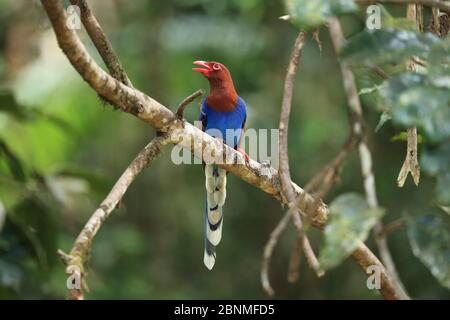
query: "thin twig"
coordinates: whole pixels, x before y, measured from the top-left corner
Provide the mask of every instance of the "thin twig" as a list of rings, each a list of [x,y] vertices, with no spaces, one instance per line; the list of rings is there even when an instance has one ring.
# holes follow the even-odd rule
[[[282,194],[285,197],[288,204],[293,204],[295,199],[292,187],[290,183],[291,179],[290,174],[288,152],[288,128],[293,92],[296,73],[300,58],[302,49],[306,38],[306,32],[300,32],[297,37],[293,48],[291,54],[289,65],[288,67],[284,84],[284,90],[281,109],[279,127],[279,170],[278,174],[280,179]],[[296,210],[293,213],[293,220],[298,230],[301,230],[301,222],[300,215]]]
[[[306,39],[306,32],[300,32],[297,37],[291,54],[290,61],[287,71],[284,86],[284,91],[280,116],[279,131],[279,138],[280,144],[279,155],[280,163],[278,172],[280,179],[282,192],[288,203],[289,207],[294,209],[290,210],[294,224],[297,230],[299,239],[301,239],[301,247],[305,248],[304,252],[307,259],[311,261],[311,266],[316,266],[317,264],[313,261],[317,261],[308,239],[304,232],[300,213],[296,206],[295,207],[296,198],[290,182],[291,181],[289,165],[288,148],[288,126],[292,100],[295,78],[303,46]],[[321,275],[322,273],[317,267],[316,272]]]
[[[405,159],[402,166],[397,179],[397,184],[399,187],[403,187],[409,172],[410,173],[416,186],[418,186],[420,178],[420,168],[418,160],[417,143],[417,129],[418,128],[415,127],[407,129],[407,149]]]
[[[302,239],[304,239],[304,238],[297,235],[296,239],[294,243],[294,246],[292,250],[291,257],[288,264],[288,269],[287,278],[288,282],[293,283],[295,283],[300,277],[301,252],[303,251],[304,253],[305,248],[303,248],[303,243]],[[316,265],[319,267],[319,264]],[[314,256],[314,251],[313,254]]]
[[[384,80],[386,80],[390,78],[390,77],[383,69],[378,66],[373,66],[372,69],[373,72],[379,76]]]
[[[394,300],[405,299],[404,295],[400,295],[398,288],[398,286],[390,273],[386,270],[384,266],[374,254],[362,241],[358,241],[358,246],[356,250],[352,253],[352,258],[367,272],[368,268],[376,266],[380,273],[381,282],[381,286],[380,291],[385,299],[390,300]]]
[[[305,191],[313,193],[317,200],[324,198],[331,188],[332,185],[339,175],[339,172],[346,158],[355,147],[357,142],[357,138],[350,129],[349,135],[337,156],[309,181],[305,187]],[[289,264],[288,279],[291,283],[298,280],[300,263],[300,256],[302,247],[306,251],[311,249],[311,247],[307,245],[306,246],[302,245],[302,238],[297,237],[295,246],[292,251]],[[306,255],[308,265],[315,271],[317,276],[321,278],[324,274],[324,271],[320,267],[319,263],[315,255],[307,254],[305,251],[305,257]],[[308,209],[314,211],[315,207],[312,207]]]
[[[262,286],[264,290],[269,296],[273,296],[275,292],[274,291],[270,283],[269,270],[271,257],[280,236],[290,221],[292,216],[290,212],[286,212],[280,221],[271,233],[269,239],[264,248],[262,261],[261,268],[261,280]]]
[[[320,28],[317,28],[312,34],[312,38],[316,43],[319,49],[320,55],[322,55],[322,43],[320,39]]]
[[[398,219],[393,221],[389,223],[385,226],[383,230],[384,236],[387,236],[393,232],[405,227],[405,220],[401,218]]]
[[[431,27],[431,31],[437,35],[439,38],[441,35],[441,31],[440,16],[440,12],[439,8],[434,8],[436,7],[432,8],[432,20],[430,21]]]
[[[407,129],[407,149],[405,159],[400,170],[397,180],[397,184],[399,187],[403,187],[409,173],[410,173],[416,186],[418,186],[420,178],[420,168],[418,160],[418,153],[417,128],[413,127]],[[407,18],[413,21],[416,27],[419,32],[423,31],[423,21],[422,6],[415,4],[408,4],[407,9]],[[412,72],[416,72],[418,59],[416,59],[413,56],[407,65],[407,69]]]
[[[204,90],[200,89],[198,90],[189,96],[187,97],[180,103],[176,112],[177,117],[181,119],[184,117],[184,111],[187,105],[191,103],[193,101],[198,97],[203,95],[204,94]]]
[[[350,131],[349,135],[337,156],[324,166],[321,171],[311,178],[305,187],[305,192],[310,192],[316,190],[321,190],[323,196],[326,194],[338,175],[341,167],[347,157],[356,145],[356,138],[353,134],[353,131]],[[291,211],[287,211],[271,233],[269,239],[265,245],[261,271],[261,276],[263,288],[270,296],[274,296],[274,291],[270,284],[269,274],[270,262],[273,252],[279,238],[287,226],[291,215]],[[299,262],[299,242],[297,236],[297,243],[292,252],[289,267],[288,281],[295,282],[298,278]],[[316,265],[315,269],[320,271],[315,274],[321,276],[320,268]],[[312,259],[307,262],[314,266],[315,266],[315,261]],[[297,198],[297,202],[301,201],[301,199]]]
[[[290,213],[299,237],[305,240],[301,243],[309,248],[308,254],[314,254],[311,245],[303,232],[303,227],[300,212],[296,207],[293,207],[296,198],[290,182],[291,180],[291,176],[289,168],[289,159],[287,143],[288,137],[289,116],[291,111],[292,99],[294,88],[295,77],[303,46],[306,39],[306,33],[302,31],[298,34],[291,52],[291,56],[287,70],[284,85],[283,99],[281,107],[279,130],[280,144],[279,155],[280,163],[278,173],[281,184],[282,195],[285,198],[289,208],[294,210],[289,210]],[[273,294],[273,289],[270,288],[270,283],[267,282],[266,291]],[[265,283],[263,281],[263,289]]]
[[[81,281],[84,281],[86,274],[86,269],[88,262],[91,249],[92,241],[94,237],[102,225],[121,200],[128,188],[140,172],[149,166],[151,162],[157,158],[161,154],[162,148],[168,141],[167,137],[163,136],[157,136],[143,149],[131,163],[117,181],[110,192],[90,218],[78,236],[69,254],[66,254],[59,249],[58,254],[66,265],[66,270],[69,275],[73,274],[73,270],[77,269],[80,273]],[[82,287],[70,290],[70,298],[79,300],[83,299]]]
[[[443,37],[444,39],[447,35],[450,29],[450,12],[443,12],[438,8],[432,8],[432,18],[430,21],[429,26],[429,30],[433,33],[437,35],[439,37]]]
[[[353,72],[347,67],[341,64],[341,71],[348,102],[348,106],[352,115],[351,119],[353,123],[352,127],[355,135],[360,138],[358,147],[365,192],[367,201],[370,208],[378,208],[378,201],[376,193],[375,178],[372,169],[372,156],[369,148],[367,144],[367,133],[364,129],[365,127],[362,110],[360,102]],[[382,235],[383,225],[382,220],[378,219],[374,228],[375,239],[383,262],[386,266],[394,281],[394,286],[397,298],[404,299],[409,299],[404,289],[395,267],[393,260],[388,247],[386,238]],[[334,18],[329,20],[329,26],[331,38],[336,51],[340,49],[345,41],[342,29],[338,19]]]
[[[88,34],[98,51],[107,68],[112,76],[127,86],[132,87],[132,84],[127,74],[121,64],[109,41],[97,20],[91,11],[86,1],[84,0],[70,0],[70,2],[80,8],[81,20]]]
[[[292,188],[289,165],[288,148],[288,128],[293,92],[296,73],[301,55],[302,50],[306,37],[306,32],[300,32],[296,38],[294,46],[292,50],[284,84],[284,90],[281,109],[279,127],[279,161],[280,161],[278,174],[280,179],[282,194],[285,198],[288,204],[289,208],[293,207],[295,200],[295,195]],[[295,208],[291,213],[294,224],[300,237],[303,237],[302,223],[299,211]]]
[[[320,266],[318,259],[315,254],[309,242],[309,239],[305,236],[301,237],[297,235],[296,241],[292,250],[291,255],[288,266],[288,273],[287,278],[290,283],[293,283],[299,280],[300,271],[301,253],[303,252],[306,258],[307,263],[310,268],[314,271],[316,276],[319,278],[323,277],[325,273],[323,269]]]

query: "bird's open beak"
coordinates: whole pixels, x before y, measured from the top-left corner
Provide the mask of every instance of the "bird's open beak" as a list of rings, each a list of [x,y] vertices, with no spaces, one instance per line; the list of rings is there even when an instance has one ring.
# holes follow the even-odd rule
[[[204,68],[193,68],[191,69],[197,72],[201,73],[206,76],[212,71],[212,68],[210,67],[208,62],[204,61],[194,61],[193,64],[203,67]]]

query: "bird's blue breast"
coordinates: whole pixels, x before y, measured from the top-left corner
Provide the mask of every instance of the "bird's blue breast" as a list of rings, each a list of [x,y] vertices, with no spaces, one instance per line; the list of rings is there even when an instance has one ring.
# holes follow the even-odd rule
[[[242,130],[245,123],[247,114],[245,102],[242,98],[238,97],[236,106],[232,111],[226,112],[216,111],[207,105],[206,99],[203,101],[200,118],[204,125],[204,131],[213,136],[221,139],[228,145],[234,148],[239,145]]]

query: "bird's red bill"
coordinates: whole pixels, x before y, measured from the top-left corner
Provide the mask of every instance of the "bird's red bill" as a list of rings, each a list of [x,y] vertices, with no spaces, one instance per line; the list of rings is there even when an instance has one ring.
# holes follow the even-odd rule
[[[193,68],[191,69],[197,72],[201,73],[205,75],[212,71],[211,67],[209,65],[206,61],[194,61],[193,64],[203,67],[204,68]]]

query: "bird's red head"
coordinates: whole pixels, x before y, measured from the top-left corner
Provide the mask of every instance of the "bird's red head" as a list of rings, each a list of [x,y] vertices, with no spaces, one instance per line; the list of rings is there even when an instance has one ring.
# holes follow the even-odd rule
[[[220,111],[227,111],[231,110],[235,107],[238,96],[235,89],[231,75],[227,68],[222,63],[211,61],[212,62],[202,61],[194,61],[193,63],[202,68],[193,68],[191,69],[202,74],[207,78],[210,84],[210,93],[207,99],[209,105]]]
[[[222,63],[216,62],[210,61],[212,62],[202,61],[195,61],[192,63],[199,66],[203,68],[193,68],[191,69],[202,74],[207,78],[210,79],[231,78],[230,74],[228,70]]]

